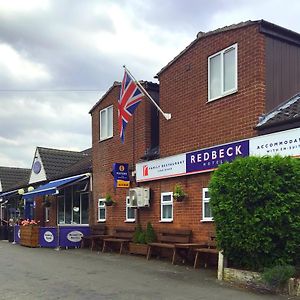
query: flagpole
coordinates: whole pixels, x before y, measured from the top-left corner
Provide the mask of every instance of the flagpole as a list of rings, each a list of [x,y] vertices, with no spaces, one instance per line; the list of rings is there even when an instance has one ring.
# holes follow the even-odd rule
[[[123,65],[124,68],[134,80],[137,84],[142,90],[143,92],[156,107],[159,110],[166,120],[170,120],[171,118],[171,113],[165,113],[158,105],[153,99],[150,95],[139,82],[135,78],[131,73],[126,67],[127,66]]]

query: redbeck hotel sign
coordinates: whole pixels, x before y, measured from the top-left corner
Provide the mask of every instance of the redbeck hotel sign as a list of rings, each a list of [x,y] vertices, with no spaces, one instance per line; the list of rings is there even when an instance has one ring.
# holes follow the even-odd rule
[[[277,154],[283,156],[300,156],[300,129],[294,129],[285,131],[252,138],[247,140],[243,140],[221,145],[172,156],[156,160],[140,163],[136,165],[136,174],[137,182],[149,181],[172,177],[182,176],[211,171],[216,169],[221,164],[232,161],[237,157],[245,157],[251,155],[261,156],[266,155],[272,156]]]

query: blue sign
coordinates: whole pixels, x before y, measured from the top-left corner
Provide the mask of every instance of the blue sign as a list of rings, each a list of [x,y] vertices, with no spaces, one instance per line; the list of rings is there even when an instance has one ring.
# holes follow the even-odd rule
[[[229,162],[233,161],[237,157],[244,157],[249,156],[249,140],[243,140],[245,141],[240,141],[218,146],[195,151],[186,154],[186,173],[197,173],[212,170],[217,168],[221,164],[225,162]]]
[[[114,185],[114,187],[124,188],[128,188],[130,187],[129,172],[129,168],[127,163],[114,163],[113,166]]]

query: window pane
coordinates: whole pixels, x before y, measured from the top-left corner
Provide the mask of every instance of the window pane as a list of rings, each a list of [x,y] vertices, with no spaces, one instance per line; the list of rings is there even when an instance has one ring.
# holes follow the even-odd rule
[[[205,191],[205,197],[206,199],[210,198],[209,193],[208,191]]]
[[[108,121],[107,125],[108,129],[108,136],[113,136],[113,107],[109,107],[111,108],[108,108]]]
[[[80,223],[80,195],[79,193],[74,191],[73,196],[73,205],[72,209],[73,219],[73,223],[78,224]]]
[[[64,196],[59,196],[58,199],[58,223],[60,224],[64,224]]]
[[[65,189],[65,224],[71,224],[72,208],[72,187]]]
[[[229,50],[224,53],[224,92],[234,89],[236,86],[236,52],[234,48]]]
[[[210,59],[210,99],[217,97],[221,95],[221,55],[219,54]]]
[[[206,218],[210,218],[212,217],[212,213],[210,207],[209,202],[205,202],[204,205],[204,217]]]
[[[164,195],[162,199],[163,202],[170,201],[171,201],[171,195]]]
[[[105,220],[105,208],[99,208],[99,220]]]
[[[135,219],[135,209],[127,207],[127,219]]]
[[[107,135],[107,129],[106,125],[107,123],[106,110],[104,110],[100,112],[100,123],[101,121],[100,130],[100,134],[101,138],[105,138]]]
[[[164,205],[163,208],[163,219],[171,219],[172,217],[172,205]]]
[[[89,195],[88,193],[84,193],[82,194],[81,195],[81,224],[88,224],[89,222]]]

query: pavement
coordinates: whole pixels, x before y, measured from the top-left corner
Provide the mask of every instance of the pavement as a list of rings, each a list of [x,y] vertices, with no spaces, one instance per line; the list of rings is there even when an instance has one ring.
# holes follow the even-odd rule
[[[79,249],[59,250],[40,248],[29,248],[11,244],[6,241],[0,241],[0,299],[10,300],[15,299],[29,300],[42,299],[70,299],[75,300],[96,299],[127,300],[161,299],[230,300],[274,300],[293,299],[286,296],[262,294],[255,293],[249,290],[239,289],[218,281],[215,270],[199,269],[194,270],[192,267],[173,265],[169,262],[156,259],[147,260],[143,257],[124,255],[120,255],[116,253],[93,253],[88,249]]]

